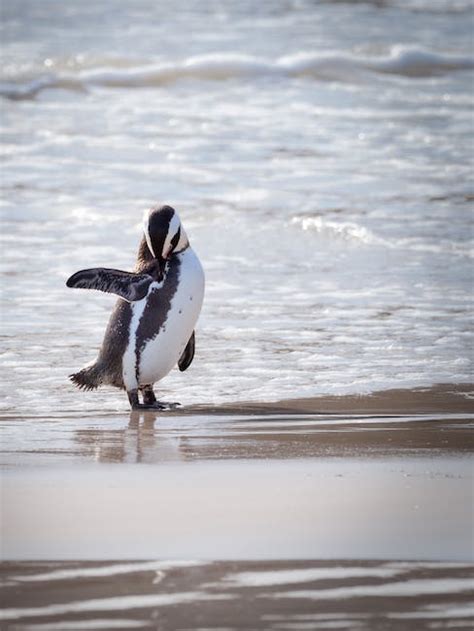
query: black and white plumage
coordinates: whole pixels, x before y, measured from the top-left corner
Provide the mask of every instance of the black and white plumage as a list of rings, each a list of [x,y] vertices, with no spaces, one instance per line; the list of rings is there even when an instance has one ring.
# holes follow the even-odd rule
[[[204,274],[199,260],[191,247],[175,210],[169,206],[154,207],[144,215],[144,235],[140,244],[134,273],[105,268],[93,268],[80,271],[69,278],[66,284],[70,287],[94,289],[120,296],[111,315],[97,360],[69,377],[78,387],[88,390],[94,389],[101,385],[112,385],[126,390],[132,408],[151,407],[160,407],[153,392],[153,385],[164,377],[177,363],[182,372],[190,365],[194,356],[195,341],[194,328],[201,309],[204,293]],[[139,400],[139,391],[144,399],[142,404]]]
[[[115,294],[128,301],[132,302],[143,299],[147,295],[149,287],[154,280],[153,276],[149,274],[141,274],[125,272],[118,270],[106,268],[92,268],[79,271],[69,278],[67,282],[67,287],[93,289],[109,293]]]

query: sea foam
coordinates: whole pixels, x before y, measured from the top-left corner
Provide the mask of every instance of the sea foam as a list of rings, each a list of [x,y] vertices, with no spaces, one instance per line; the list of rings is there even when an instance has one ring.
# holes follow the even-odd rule
[[[376,75],[398,75],[408,77],[428,77],[454,71],[474,69],[474,58],[466,56],[432,52],[421,48],[397,45],[393,47],[387,56],[359,56],[351,53],[323,54],[312,52],[303,52],[270,60],[241,54],[216,54],[191,57],[182,61],[154,64],[122,69],[102,67],[82,71],[75,74],[47,74],[23,81],[22,77],[0,83],[0,95],[15,100],[32,98],[45,89],[61,89],[85,91],[94,87],[119,88],[153,88],[187,79],[221,81],[232,79],[252,79],[256,77],[276,77],[282,79],[296,77],[308,77],[316,80],[354,82]]]

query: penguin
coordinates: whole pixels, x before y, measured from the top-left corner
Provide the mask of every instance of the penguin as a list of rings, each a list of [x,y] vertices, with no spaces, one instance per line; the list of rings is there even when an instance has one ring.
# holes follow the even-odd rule
[[[93,289],[119,296],[111,315],[97,360],[68,377],[79,389],[92,390],[102,385],[109,385],[126,390],[131,409],[163,409],[164,405],[157,401],[153,390],[154,384],[164,378],[176,364],[184,372],[193,361],[195,350],[195,328],[202,306],[205,282],[202,265],[189,243],[186,233],[174,208],[165,205],[153,207],[144,214],[143,231],[134,272],[129,272],[105,268],[84,269],[73,274],[66,282],[67,287]]]

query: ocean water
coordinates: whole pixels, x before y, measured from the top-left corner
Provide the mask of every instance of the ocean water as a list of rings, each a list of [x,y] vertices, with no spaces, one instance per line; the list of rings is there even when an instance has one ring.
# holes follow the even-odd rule
[[[2,182],[2,273],[3,409],[29,411],[127,409],[126,395],[110,388],[83,395],[72,387],[66,376],[96,356],[114,299],[108,295],[66,289],[64,280],[77,269],[94,266],[133,268],[143,210],[158,201],[175,206],[206,271],[207,293],[197,332],[197,355],[187,373],[172,372],[157,388],[159,396],[186,404],[277,399],[326,394],[365,393],[381,389],[472,381],[472,272],[473,130],[472,105],[474,57],[472,34],[474,4],[469,0],[392,0],[354,1],[276,0],[271,2],[163,0],[73,2],[18,0],[2,3],[1,36],[3,65],[1,82]]]

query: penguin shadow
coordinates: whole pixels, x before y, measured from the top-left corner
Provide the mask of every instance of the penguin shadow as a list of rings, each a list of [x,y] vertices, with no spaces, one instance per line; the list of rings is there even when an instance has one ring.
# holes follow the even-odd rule
[[[189,460],[191,452],[189,438],[181,434],[172,423],[164,427],[159,425],[163,412],[159,410],[131,410],[128,424],[119,429],[89,429],[76,431],[74,439],[82,457],[101,463],[149,464],[165,462],[177,462]]]

